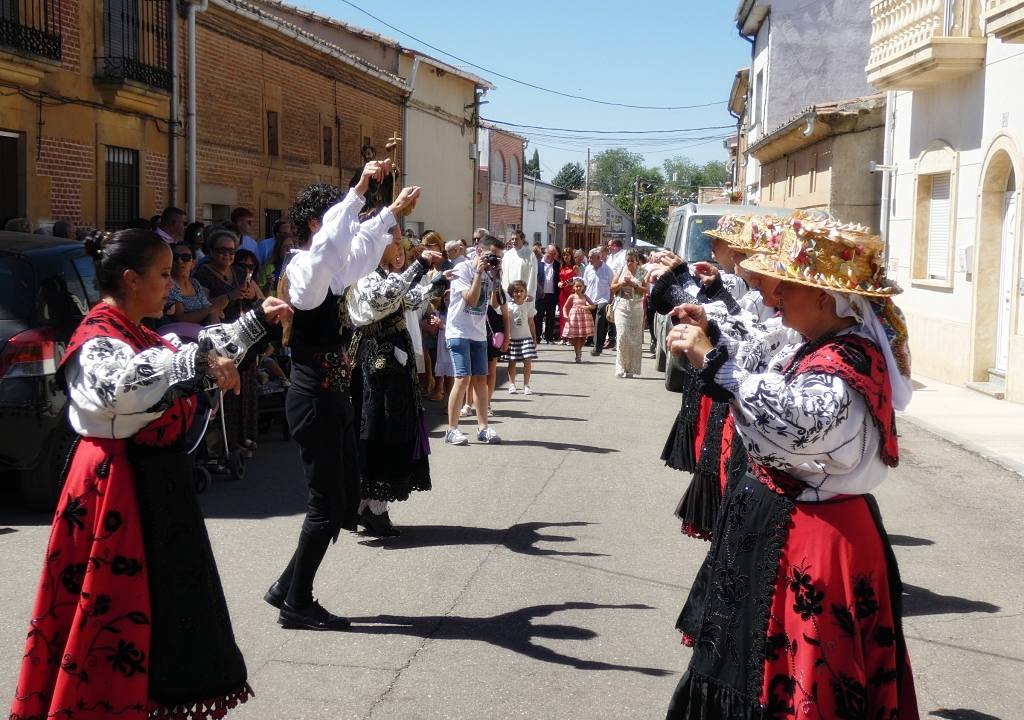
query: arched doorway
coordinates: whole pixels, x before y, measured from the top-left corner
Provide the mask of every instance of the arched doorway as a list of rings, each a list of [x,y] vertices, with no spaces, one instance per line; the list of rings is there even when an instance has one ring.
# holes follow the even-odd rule
[[[1017,259],[1020,255],[1021,219],[1024,214],[1018,188],[1021,182],[1021,158],[1016,144],[1007,134],[1000,134],[991,144],[983,166],[980,191],[977,241],[975,245],[973,321],[972,328],[973,334],[970,381],[987,384],[987,391],[998,396],[1004,395],[1012,364],[1011,355],[1015,331],[1014,315],[1018,312],[1016,298],[1019,291]]]

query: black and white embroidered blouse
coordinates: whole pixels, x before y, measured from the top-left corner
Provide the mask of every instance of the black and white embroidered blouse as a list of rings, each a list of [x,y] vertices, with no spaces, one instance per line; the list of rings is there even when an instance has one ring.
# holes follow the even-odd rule
[[[437,275],[431,283],[424,285],[419,284],[419,280],[430,267],[418,258],[404,272],[384,274],[381,270],[375,271],[357,281],[346,293],[346,300],[349,319],[355,327],[365,326],[384,319],[401,308],[403,304],[407,310],[415,310],[442,288],[445,281],[443,274]]]
[[[98,337],[87,340],[65,366],[69,400],[69,416],[72,427],[81,436],[122,439],[130,437],[161,415],[167,407],[166,401],[196,391],[203,380],[206,364],[205,352],[234,359],[236,365],[267,332],[259,310],[251,310],[232,323],[206,327],[201,331],[198,343],[183,343],[173,334],[166,338],[178,348],[177,352],[165,347],[152,347],[136,353],[126,342],[108,337]]]

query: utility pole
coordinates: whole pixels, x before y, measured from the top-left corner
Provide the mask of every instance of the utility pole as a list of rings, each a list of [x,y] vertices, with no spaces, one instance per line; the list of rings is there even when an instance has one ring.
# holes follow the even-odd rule
[[[633,202],[632,225],[632,235],[630,247],[635,247],[636,243],[637,235],[638,209],[640,193],[640,176],[637,175],[634,183]]]
[[[587,159],[585,177],[585,207],[583,233],[583,241],[586,245],[588,241],[589,208],[590,200],[590,149],[588,146],[587,153]],[[590,248],[584,248],[588,250]]]

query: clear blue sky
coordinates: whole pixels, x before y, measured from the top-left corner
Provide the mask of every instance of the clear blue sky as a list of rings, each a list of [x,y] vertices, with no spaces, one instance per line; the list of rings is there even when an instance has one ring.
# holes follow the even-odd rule
[[[497,72],[552,89],[608,101],[647,106],[683,106],[725,101],[737,68],[750,64],[750,45],[737,35],[733,21],[737,0],[716,0],[704,3],[687,0],[649,0],[621,3],[521,0],[515,3],[487,5],[466,0],[368,2],[351,1],[389,24],[439,48]],[[487,94],[482,116],[501,121],[562,128],[622,130],[677,129],[734,124],[723,103],[702,109],[656,111],[610,107],[557,96],[525,87],[457,62],[381,24],[341,0],[290,0],[290,2],[374,31],[489,79],[498,89]],[[614,138],[602,141],[575,141],[539,136],[543,131],[515,130],[531,139],[526,156],[539,149],[543,179],[550,180],[565,162],[584,161],[588,143],[594,153],[612,144],[642,153],[651,167],[674,155],[685,155],[699,162],[726,157],[720,138],[730,133],[728,129],[678,133],[668,139]]]

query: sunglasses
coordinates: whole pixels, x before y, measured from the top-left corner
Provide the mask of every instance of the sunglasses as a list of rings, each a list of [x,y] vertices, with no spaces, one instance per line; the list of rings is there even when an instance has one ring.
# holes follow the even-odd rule
[[[256,266],[255,264],[251,263],[238,263],[237,265],[242,268],[250,270],[254,270]]]
[[[190,253],[176,253],[173,257],[175,261],[180,262],[191,262],[193,259],[193,255]]]
[[[233,248],[225,247],[218,247],[213,250],[214,254],[225,255],[235,255],[237,251]]]

